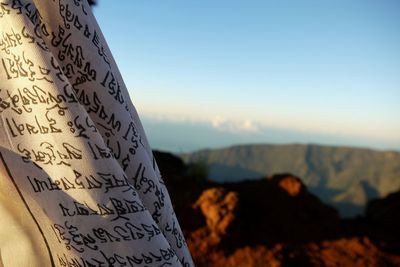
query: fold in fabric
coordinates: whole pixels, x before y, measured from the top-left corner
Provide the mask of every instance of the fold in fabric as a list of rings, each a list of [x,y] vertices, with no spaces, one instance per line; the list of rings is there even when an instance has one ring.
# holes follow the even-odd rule
[[[29,0],[0,0],[0,7],[0,171],[0,267],[31,266],[194,266],[166,189],[137,114],[109,49],[86,0]]]

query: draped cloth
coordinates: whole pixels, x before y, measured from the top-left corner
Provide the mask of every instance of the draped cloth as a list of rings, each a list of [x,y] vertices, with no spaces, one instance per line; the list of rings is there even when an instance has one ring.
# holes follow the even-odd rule
[[[194,266],[165,186],[145,135],[143,128],[115,62],[86,0],[0,0],[0,241],[0,267],[55,266]]]

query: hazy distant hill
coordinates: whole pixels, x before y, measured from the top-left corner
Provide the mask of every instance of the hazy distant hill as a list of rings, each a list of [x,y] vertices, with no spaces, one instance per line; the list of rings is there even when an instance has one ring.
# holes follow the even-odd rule
[[[220,182],[237,181],[248,179],[255,179],[280,173],[291,173],[299,177],[303,177],[303,181],[309,188],[313,192],[326,202],[335,206],[343,216],[351,216],[362,213],[367,200],[378,197],[383,197],[390,193],[400,189],[400,153],[392,151],[378,151],[367,149],[344,147],[334,147],[314,145],[242,145],[221,149],[203,150],[189,154],[181,155],[186,162],[203,162],[209,166],[209,179]]]

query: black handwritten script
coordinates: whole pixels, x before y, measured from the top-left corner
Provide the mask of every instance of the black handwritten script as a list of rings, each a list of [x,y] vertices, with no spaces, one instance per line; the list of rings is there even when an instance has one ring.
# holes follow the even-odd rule
[[[24,229],[25,236],[18,240],[28,240],[23,246],[11,238],[8,242],[0,242],[1,259],[0,265],[13,266],[194,266],[177,220],[174,214],[169,196],[156,165],[141,125],[120,74],[86,0],[55,0],[43,1],[15,0],[0,0],[0,205],[0,218],[12,218],[14,225],[8,225],[0,219],[0,234],[7,229]],[[39,254],[44,256],[39,264],[35,256]],[[6,204],[10,196],[14,196],[12,205]]]

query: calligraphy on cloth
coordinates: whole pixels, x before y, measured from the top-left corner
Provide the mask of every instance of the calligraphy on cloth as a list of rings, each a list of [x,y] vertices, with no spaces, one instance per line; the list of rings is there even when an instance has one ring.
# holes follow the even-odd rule
[[[169,196],[154,159],[137,113],[131,101],[115,62],[86,0],[0,0],[0,237],[0,267],[29,266],[194,266],[172,207]]]

